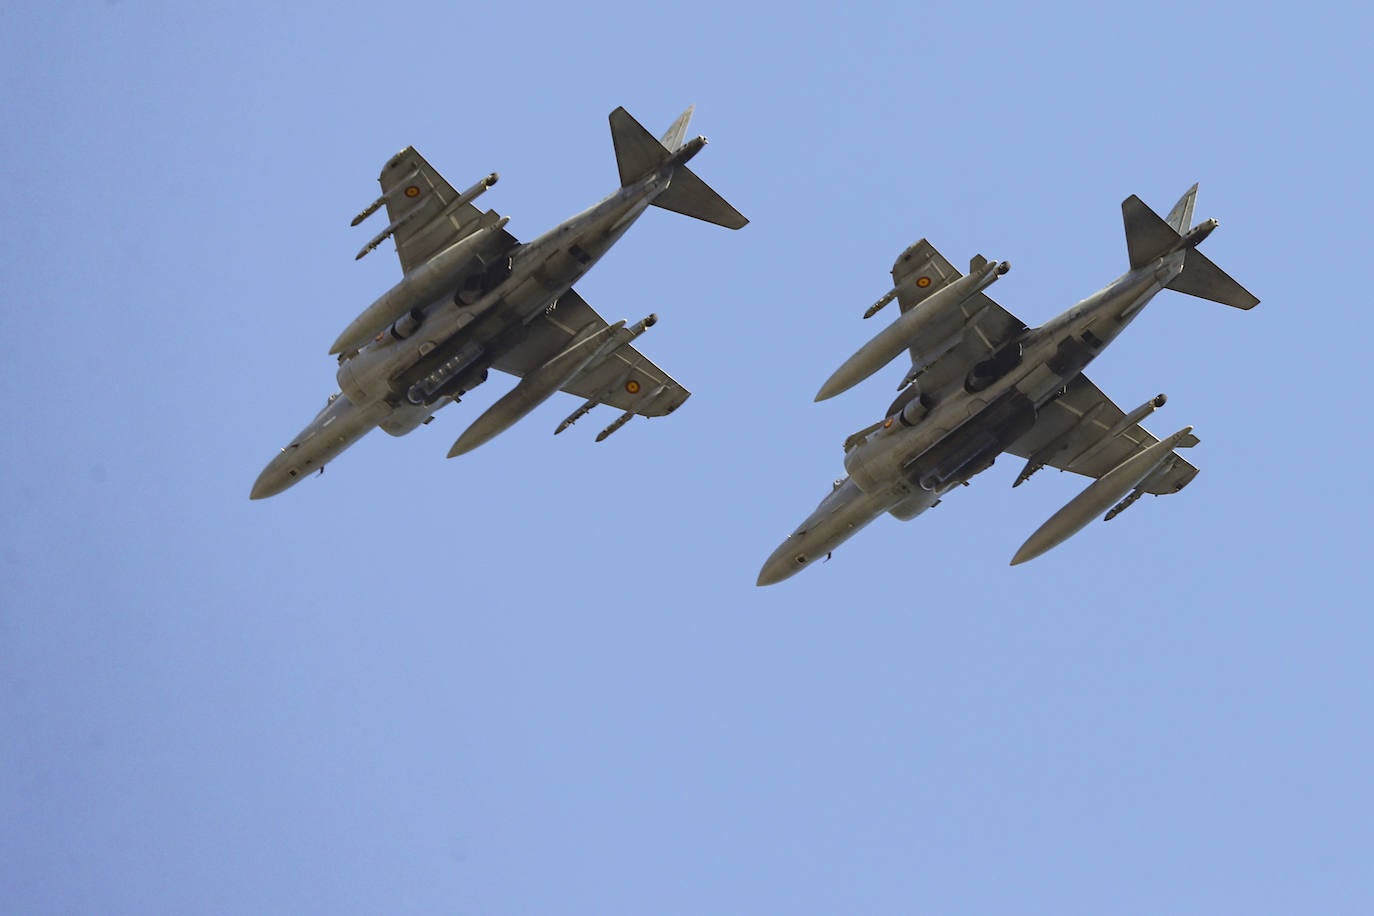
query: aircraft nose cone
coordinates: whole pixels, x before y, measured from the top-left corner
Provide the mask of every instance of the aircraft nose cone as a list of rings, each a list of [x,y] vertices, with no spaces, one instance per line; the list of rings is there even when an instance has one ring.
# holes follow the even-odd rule
[[[774,584],[786,578],[786,573],[770,568],[767,564],[760,572],[755,585],[761,587]]]
[[[763,566],[755,583],[760,587],[775,584],[789,578],[806,566],[808,557],[796,550],[796,545],[784,543],[769,558]]]
[[[255,482],[250,493],[250,500],[257,500],[267,498],[278,494],[288,488],[294,480],[280,464],[279,459],[275,459],[264,468]]]
[[[264,471],[255,482],[250,493],[250,500],[256,500],[263,499],[277,494],[281,491],[281,487],[277,486],[276,481],[269,479],[268,471]]]

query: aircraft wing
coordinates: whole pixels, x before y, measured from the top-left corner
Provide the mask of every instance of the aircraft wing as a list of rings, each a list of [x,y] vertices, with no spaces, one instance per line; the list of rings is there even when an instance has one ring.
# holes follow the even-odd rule
[[[407,147],[391,159],[380,172],[379,180],[402,269],[406,273],[475,230],[483,221],[484,213],[470,202],[458,203],[462,196],[412,147]],[[517,240],[506,232],[507,248]],[[485,221],[493,222],[498,216],[493,210]]]
[[[615,350],[601,363],[590,368],[567,383],[561,390],[584,399],[593,399],[621,410],[634,410],[641,415],[650,417],[670,414],[689,397],[690,393],[628,343]],[[606,327],[607,323],[576,291],[569,289],[546,316],[531,323],[526,329],[526,336],[514,346],[499,354],[492,364],[494,368],[522,378],[564,350],[581,330],[590,325],[594,328]],[[666,386],[662,394],[651,403],[641,405],[638,401],[661,386]]]
[[[950,315],[952,328],[962,328],[970,315],[979,315],[952,347],[930,357],[930,350],[911,349],[913,368],[919,370],[925,388],[937,390],[964,376],[976,364],[1027,330],[1027,326],[981,291],[959,306],[960,315]],[[925,238],[905,250],[893,265],[892,274],[900,308],[904,314],[921,304],[932,294],[963,276]],[[923,346],[930,346],[932,342],[922,341]]]
[[[1042,407],[1033,427],[1006,449],[1007,453],[1028,459],[1035,457],[1046,465],[1096,478],[1101,477],[1125,460],[1159,441],[1139,424],[1132,425],[1110,440],[1103,439],[1112,429],[1125,420],[1126,414],[1084,375],[1080,374],[1068,385],[1065,393]],[[1165,471],[1152,475],[1145,491],[1157,495],[1178,492],[1199,472],[1196,467],[1175,454]],[[1190,435],[1183,445],[1197,444],[1197,438]]]

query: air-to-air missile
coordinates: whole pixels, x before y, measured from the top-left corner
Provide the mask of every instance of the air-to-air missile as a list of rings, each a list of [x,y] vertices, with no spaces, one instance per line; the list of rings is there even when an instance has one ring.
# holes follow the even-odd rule
[[[499,175],[493,172],[473,185],[431,217],[421,231],[442,219],[449,217],[465,205],[473,201],[499,180]],[[372,251],[420,212],[419,207],[408,211],[397,219],[371,240],[357,253],[354,260],[359,260]],[[375,212],[387,201],[393,199],[403,186],[407,186],[421,173],[416,170],[400,181],[389,194],[383,194],[351,220],[351,226],[357,226]]]
[[[619,391],[624,383],[634,374],[636,367],[631,363],[613,382],[581,405],[558,425],[554,431],[554,435],[560,434],[600,404],[614,392]],[[617,332],[624,337],[616,344],[616,348],[632,342],[658,322],[657,314],[650,314],[622,332]],[[602,436],[596,441],[601,441],[606,437]]]
[[[474,421],[455,442],[448,454],[450,458],[463,454],[485,443],[521,419],[575,377],[605,360],[617,349],[638,335],[625,328],[625,320],[599,328],[594,324],[581,329],[566,349],[529,374]]]
[[[624,426],[641,410],[646,410],[667,391],[667,385],[660,385],[641,397],[632,408],[625,411],[615,420],[595,436],[595,442],[601,442]]]
[[[1129,412],[1103,435],[1076,455],[1065,462],[1071,467],[1078,462],[1085,462],[1097,454],[1125,431],[1141,422],[1167,403],[1167,395],[1161,393]]]
[[[1087,525],[1094,516],[1105,511],[1139,485],[1170,457],[1173,450],[1190,437],[1193,427],[1189,426],[1137,453],[1091,484],[1053,515],[1028,538],[1011,560],[1013,567],[1037,557],[1063,542]]]

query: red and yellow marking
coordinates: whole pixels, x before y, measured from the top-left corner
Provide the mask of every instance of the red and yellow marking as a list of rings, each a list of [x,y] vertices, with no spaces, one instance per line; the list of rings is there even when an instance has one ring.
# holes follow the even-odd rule
[[[637,380],[631,379],[625,383],[625,390],[631,394],[635,394],[639,392],[641,388],[640,384]]]
[[[409,198],[416,198],[420,193],[420,189],[416,185],[411,185],[406,188],[404,192],[405,196]]]
[[[932,282],[930,276],[921,276],[916,280],[916,285],[921,288],[925,288],[930,286]]]

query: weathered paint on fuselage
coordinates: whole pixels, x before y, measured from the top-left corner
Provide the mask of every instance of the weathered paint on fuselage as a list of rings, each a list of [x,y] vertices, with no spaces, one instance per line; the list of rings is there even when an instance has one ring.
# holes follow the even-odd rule
[[[390,410],[390,406],[381,400],[361,409],[340,393],[332,395],[324,408],[263,470],[251,490],[250,499],[260,499],[276,495],[311,473],[317,471],[385,419]]]
[[[1182,271],[1185,251],[1178,250],[1126,274],[1039,327],[1026,332],[1018,343],[1022,354],[1019,363],[979,392],[957,387],[911,426],[893,417],[846,452],[844,464],[848,474],[798,529],[768,558],[758,579],[760,585],[772,584],[795,574],[818,556],[824,556],[885,511],[909,520],[939,502],[939,497],[988,467],[991,462],[974,464],[971,473],[956,476],[929,488],[921,484],[927,470],[920,460],[966,426],[975,425],[988,410],[1021,396],[1036,410],[1048,403],[1130,324],[1154,296]]]
[[[790,577],[818,558],[827,557],[834,549],[895,504],[890,493],[870,494],[860,490],[849,477],[835,482],[831,491],[801,525],[773,552],[765,563],[757,580],[759,586],[773,584]],[[939,500],[933,493],[928,495],[931,504]]]
[[[463,371],[480,384],[493,357],[520,340],[524,327],[547,311],[608,252],[670,183],[673,167],[685,157],[620,190],[526,244],[511,249],[511,275],[471,305],[456,304],[449,293],[432,303],[415,303],[425,314],[419,329],[402,341],[387,332],[340,363],[339,377],[342,393],[333,396],[325,410],[267,465],[250,492],[253,499],[275,495],[322,466],[379,424],[395,436],[411,432],[450,400],[415,405],[405,399],[407,389],[466,345],[474,343],[482,348],[477,360]]]

